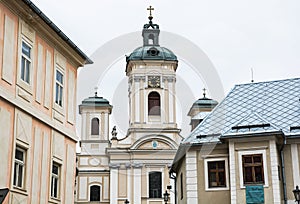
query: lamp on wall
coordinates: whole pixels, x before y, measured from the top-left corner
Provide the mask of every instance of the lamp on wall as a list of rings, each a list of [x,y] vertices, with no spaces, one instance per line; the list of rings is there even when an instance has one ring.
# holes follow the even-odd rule
[[[300,191],[298,186],[297,184],[296,189],[293,190],[294,198],[295,196],[295,201],[299,204],[300,204]]]
[[[124,202],[124,204],[129,204],[129,202],[127,198]]]
[[[168,203],[169,197],[170,194],[167,192],[167,189],[164,194],[163,193],[165,204],[167,204]]]

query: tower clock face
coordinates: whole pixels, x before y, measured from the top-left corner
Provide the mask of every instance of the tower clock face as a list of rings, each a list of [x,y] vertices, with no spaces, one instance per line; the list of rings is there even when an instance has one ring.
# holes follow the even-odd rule
[[[160,87],[160,76],[148,76],[148,87],[152,88],[156,88]]]

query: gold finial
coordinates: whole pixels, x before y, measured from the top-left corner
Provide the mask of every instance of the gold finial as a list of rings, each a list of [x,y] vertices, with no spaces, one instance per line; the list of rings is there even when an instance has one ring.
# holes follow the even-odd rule
[[[150,13],[149,17],[152,17],[152,11],[155,9],[151,6],[148,6],[150,7],[146,9],[150,11]]]
[[[206,92],[205,94],[206,90],[207,89],[203,88],[203,95],[205,99],[206,97]]]

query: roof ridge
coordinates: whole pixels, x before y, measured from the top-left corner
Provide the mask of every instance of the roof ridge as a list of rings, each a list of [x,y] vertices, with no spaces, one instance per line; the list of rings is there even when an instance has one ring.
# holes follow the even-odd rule
[[[256,82],[252,82],[237,84],[234,86],[252,85],[253,84],[262,84],[271,83],[285,81],[300,80],[300,77],[297,77],[295,78],[279,79],[275,80],[265,81]]]

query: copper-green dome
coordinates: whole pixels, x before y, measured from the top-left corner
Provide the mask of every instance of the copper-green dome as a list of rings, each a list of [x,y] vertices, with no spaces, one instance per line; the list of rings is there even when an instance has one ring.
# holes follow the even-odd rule
[[[166,48],[158,46],[143,46],[135,49],[130,55],[126,57],[126,61],[128,62],[131,60],[162,60],[173,61],[177,61],[177,58],[175,54],[170,50]]]
[[[208,107],[208,108],[212,107],[212,108],[216,106],[218,103],[218,102],[212,99],[211,99],[204,97],[199,99],[193,103],[193,107],[201,108],[205,108]]]
[[[110,105],[108,100],[102,97],[97,96],[97,93],[95,93],[95,96],[89,97],[83,100],[81,104],[79,106],[79,113],[81,114],[82,109],[85,108],[90,108],[94,107],[95,108],[99,107],[104,108],[108,108],[111,113],[112,107],[112,105]]]

